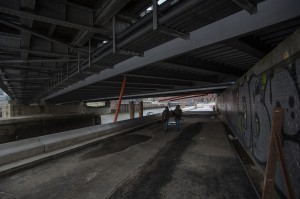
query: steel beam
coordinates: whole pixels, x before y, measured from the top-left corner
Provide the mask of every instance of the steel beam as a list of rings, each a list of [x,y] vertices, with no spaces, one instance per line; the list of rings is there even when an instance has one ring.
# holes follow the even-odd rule
[[[116,15],[129,1],[130,0],[112,0],[110,1],[109,1],[108,5],[106,5],[105,9],[100,8],[95,11],[95,17],[94,24],[102,27],[112,19],[112,17]],[[88,32],[87,30],[83,29],[81,30],[78,36],[72,43],[74,43],[80,46],[81,46],[87,42],[88,40],[94,36],[94,33]],[[111,32],[110,35],[111,37]]]
[[[93,27],[75,23],[61,20],[43,16],[34,14],[32,13],[21,11],[0,6],[0,13],[6,14],[9,15],[13,15],[21,18],[32,19],[38,21],[62,26],[76,29],[81,30],[85,30],[90,32],[103,34],[106,35],[110,35],[112,34],[108,31],[104,30],[100,28]]]
[[[48,62],[46,63],[55,62],[78,62],[80,60],[86,60],[84,59],[44,59],[46,60],[42,59],[38,59],[40,60],[0,60],[0,64],[4,64],[2,63],[9,64],[26,63],[40,63],[45,62],[43,63]]]
[[[144,55],[144,53],[135,52],[126,50],[119,50],[115,53],[117,53],[125,55],[134,56],[143,57]]]
[[[190,35],[188,34],[183,33],[169,28],[159,25],[157,29],[158,31],[163,33],[169,35],[176,37],[181,38],[186,40],[190,38]]]
[[[171,91],[151,92],[144,93],[142,94],[124,95],[123,98],[124,99],[142,98],[152,96],[150,97],[157,96],[164,96],[182,94],[188,94],[196,93],[200,94],[200,92],[205,92],[209,91],[212,93],[219,93],[221,89],[222,91],[226,89],[232,85],[230,84],[223,84],[219,85],[213,85],[206,87],[202,87],[190,89],[180,89],[176,90],[172,89]],[[109,100],[111,100],[118,99],[118,97],[116,96],[111,96],[109,97],[97,98],[85,100],[86,101]]]
[[[152,0],[153,12],[152,10],[153,20],[153,29],[154,31],[158,29],[158,17],[157,4],[157,0]]]
[[[49,74],[49,75],[53,73],[42,71],[43,70],[38,70],[34,69],[26,68],[26,66],[22,68],[10,66],[1,66],[0,64],[0,68],[4,68],[9,70],[22,71],[29,71],[39,73],[45,74]]]
[[[57,53],[42,51],[37,51],[26,49],[13,48],[9,47],[0,46],[0,50],[4,51],[13,52],[26,52],[32,54],[45,56],[52,57],[69,57],[72,55]]]
[[[10,81],[15,82],[22,81],[20,82],[25,81],[23,82],[30,81],[45,80],[53,79],[50,77],[37,77],[35,78],[16,78],[12,79],[8,78],[2,79],[5,81]]]
[[[234,79],[238,78],[238,76],[226,74],[227,73],[217,72],[213,70],[203,69],[202,69],[200,63],[199,67],[193,67],[188,65],[178,64],[167,62],[159,62],[157,63],[163,66],[170,67],[176,69],[178,69],[184,71],[188,71],[196,73],[210,75],[208,74],[215,75],[220,75],[225,76],[225,75],[230,77]]]
[[[122,21],[130,23],[130,24],[138,21],[139,20],[138,17],[130,13],[127,13],[121,12],[117,14],[116,17],[117,19]]]
[[[131,71],[136,70],[148,65],[174,57],[181,55],[188,52],[197,50],[204,47],[231,39],[236,38],[251,32],[259,30],[263,28],[295,18],[300,16],[300,1],[296,0],[288,0],[284,1],[280,0],[270,0],[260,3],[260,11],[255,15],[250,16],[250,15],[244,12],[239,12],[190,33],[190,40],[175,39],[147,51],[143,58],[139,57],[134,57],[115,65],[113,69],[107,69],[100,72],[102,73],[91,76],[64,89],[53,93],[41,99],[43,100],[48,100],[50,99],[88,85],[114,77]]]
[[[240,7],[248,12],[248,13],[252,15],[252,14],[256,14],[257,12],[257,5],[256,5],[252,2],[248,0],[231,0]]]
[[[33,66],[25,65],[27,66],[15,65],[0,65],[0,67],[7,68],[7,69],[14,68],[18,68],[22,70],[23,69],[30,69],[45,70],[49,70],[53,71],[58,70],[60,69],[50,67],[38,66]]]
[[[170,81],[187,82],[192,82],[192,83],[196,82],[200,83],[198,82],[205,83],[211,83],[213,82],[209,81],[210,82],[206,81],[201,81],[201,79],[198,80],[194,79],[181,79],[168,77],[160,76],[154,76],[154,75],[152,76],[148,74],[148,73],[144,75],[140,74],[129,74],[129,73],[125,75],[128,77],[134,77],[150,79],[165,80]],[[213,83],[215,83],[217,82],[214,81]]]
[[[245,43],[241,41],[236,39],[237,40],[228,41],[226,44],[231,47],[235,49],[237,49],[241,51],[251,55],[258,58],[262,58],[267,54],[263,52],[258,49],[256,49],[256,48]]]
[[[112,29],[113,43],[113,53],[114,55],[117,51],[116,46],[116,36],[115,23],[116,19],[115,21],[115,17],[113,17],[112,22]]]
[[[126,83],[128,84],[126,85],[138,85],[143,87],[144,86],[155,86],[156,88],[159,87],[165,87],[169,88],[175,86],[175,85],[158,84],[149,82],[150,83],[134,82],[130,81]],[[105,83],[109,83],[116,84],[120,85],[122,82],[114,81],[110,81],[106,80],[101,82]]]
[[[61,45],[67,46],[67,47],[72,49],[76,51],[81,51],[85,53],[87,53],[86,50],[79,48],[64,42],[54,39],[43,34],[38,32],[34,31],[33,30],[26,27],[21,26],[11,22],[1,19],[0,18],[0,23],[2,23],[3,24],[19,30],[27,32],[36,36],[47,40]]]

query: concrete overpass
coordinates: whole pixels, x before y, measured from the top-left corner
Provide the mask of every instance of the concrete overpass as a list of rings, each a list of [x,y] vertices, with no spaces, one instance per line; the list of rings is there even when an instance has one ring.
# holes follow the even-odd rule
[[[221,123],[223,121],[229,134],[238,142],[246,157],[253,160],[252,166],[265,173],[265,178],[264,195],[274,189],[278,197],[299,198],[299,144],[300,122],[299,109],[300,100],[299,71],[299,49],[300,2],[296,0],[250,0],[223,0],[219,1],[191,0],[142,1],[128,0],[83,1],[77,0],[60,1],[56,0],[2,0],[0,4],[0,67],[1,71],[0,86],[12,99],[12,105],[23,108],[15,112],[26,112],[30,103],[36,105],[32,111],[61,112],[62,107],[55,104],[73,103],[77,102],[80,106],[66,105],[63,109],[83,111],[81,104],[88,101],[106,101],[118,98],[124,77],[126,77],[125,99],[160,96],[188,95],[206,93],[215,93],[219,95],[217,104],[218,122],[213,118],[206,120],[199,119],[204,115],[199,113],[196,119],[184,127],[178,136],[171,136],[175,143],[182,141],[185,150],[191,152],[185,156],[176,152],[174,159],[189,160],[193,153],[204,153],[196,160],[187,163],[199,166],[199,160],[215,149],[214,143],[215,135],[226,135]],[[78,146],[82,147],[84,142],[102,143],[100,129],[104,128],[115,135],[111,130],[122,131],[115,127],[97,125],[84,130],[78,129],[69,134],[65,132],[31,140],[20,141],[0,145],[3,150],[2,159],[4,167],[17,161],[23,161],[27,158],[37,158],[22,154],[23,146],[30,150],[34,144],[42,153],[53,150],[74,149]],[[123,197],[132,198],[146,192],[127,191],[133,187],[139,187],[136,183],[143,182],[158,171],[156,166],[168,164],[158,159],[147,178],[143,179],[136,175],[134,167],[126,167],[121,173],[129,169],[137,181],[125,180],[126,176],[116,179],[114,183],[122,183],[120,187],[111,186],[109,190],[116,190],[104,196],[114,198]],[[208,135],[206,130],[201,131],[210,142],[210,146],[199,152],[182,140],[188,131],[197,132],[199,120],[209,129],[213,129],[213,135]],[[157,178],[166,188],[165,192],[155,188],[155,179],[151,179],[151,190],[159,195],[147,195],[148,198],[173,198],[169,194],[166,181],[176,183],[169,175],[164,178]],[[235,197],[247,198],[247,192],[252,198],[258,195],[251,189],[227,193],[225,188],[220,186],[225,198]],[[139,163],[143,165],[157,154],[163,154],[166,159],[173,155],[167,151],[173,147],[162,141],[159,150]],[[178,198],[192,196],[193,190],[178,192],[170,188]],[[6,178],[0,186],[9,187],[13,182]],[[214,157],[223,155],[218,149],[216,154],[208,154]],[[13,192],[29,189],[25,185],[24,189],[12,188]],[[155,129],[150,133],[154,138],[159,130]],[[22,155],[9,156],[11,150]],[[207,197],[212,196],[213,189],[208,189]],[[214,129],[211,122],[216,122],[219,129]],[[201,191],[195,198],[202,196],[207,190]],[[44,197],[46,192],[40,193],[34,192],[40,197]],[[225,137],[218,144],[228,143]],[[244,180],[234,182],[235,187]],[[206,179],[204,175],[199,175],[199,179]],[[165,137],[158,136],[161,140],[166,141]],[[202,144],[200,135],[197,143]],[[196,181],[192,180],[192,185],[198,182],[198,177]],[[19,195],[29,197],[34,195]],[[185,184],[181,180],[178,184]],[[113,178],[112,174],[107,180]],[[147,186],[140,189],[146,190]]]
[[[186,89],[210,90],[216,88],[216,92],[220,92],[248,70],[287,36],[293,32],[299,24],[299,6],[297,1],[224,1],[212,2],[195,0],[189,1],[166,1],[157,7],[157,12],[147,11],[152,5],[152,1],[104,1],[100,3],[96,1],[83,2],[77,1],[62,2],[61,1],[23,1],[19,4],[14,1],[2,1],[1,6],[2,19],[1,66],[2,88],[9,94],[11,98],[25,104],[42,101],[46,101],[55,103],[96,99],[112,99],[117,97],[121,86],[123,75],[127,76],[127,88],[125,92],[125,97],[156,95],[168,91],[175,91],[182,92]]]

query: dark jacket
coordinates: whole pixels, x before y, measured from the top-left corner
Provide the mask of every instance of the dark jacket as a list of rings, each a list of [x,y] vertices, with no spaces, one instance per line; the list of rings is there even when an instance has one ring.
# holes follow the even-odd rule
[[[164,110],[162,113],[162,120],[165,121],[169,119],[170,114],[169,110]]]
[[[182,111],[179,107],[178,109],[176,109],[173,111],[172,112],[176,120],[177,119],[181,119],[182,115]]]

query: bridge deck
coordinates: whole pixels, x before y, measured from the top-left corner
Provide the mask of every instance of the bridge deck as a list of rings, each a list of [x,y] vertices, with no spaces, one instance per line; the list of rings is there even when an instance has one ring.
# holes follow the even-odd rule
[[[0,178],[0,198],[110,198],[146,198],[181,198],[258,198],[236,155],[227,138],[222,124],[208,115],[195,115],[185,116],[180,133],[172,125],[169,132],[165,133],[161,124],[157,123],[129,134],[104,142],[40,164],[32,168],[20,171]]]

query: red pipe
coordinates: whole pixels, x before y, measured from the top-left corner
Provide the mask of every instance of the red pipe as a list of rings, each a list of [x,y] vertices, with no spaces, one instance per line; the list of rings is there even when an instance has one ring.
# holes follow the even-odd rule
[[[119,112],[120,106],[122,101],[122,97],[125,89],[126,81],[126,76],[124,76],[121,89],[119,97],[116,111],[114,119],[114,122],[117,122],[117,120]]]

